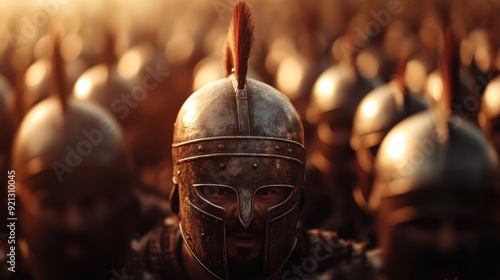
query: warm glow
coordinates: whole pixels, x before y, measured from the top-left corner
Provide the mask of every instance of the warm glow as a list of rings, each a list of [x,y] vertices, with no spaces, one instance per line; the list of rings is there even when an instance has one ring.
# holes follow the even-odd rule
[[[427,80],[426,90],[426,94],[431,98],[433,102],[437,102],[441,99],[443,92],[443,87],[442,80],[439,74],[438,73],[434,73],[430,75],[429,76]]]
[[[387,147],[388,145],[388,156],[392,159],[400,159],[403,157],[405,149],[405,138],[403,134],[396,134],[391,136],[388,140]]]
[[[325,76],[320,77],[315,87],[316,95],[318,100],[328,100],[332,94],[332,92],[334,89],[334,83],[333,79],[329,76],[325,75]],[[323,102],[319,102],[318,106],[319,105]]]
[[[189,59],[193,53],[195,47],[193,38],[184,32],[177,32],[169,39],[166,45],[165,50],[165,56],[167,60],[173,63],[183,63]]]
[[[27,87],[34,87],[38,86],[49,73],[48,72],[50,68],[50,64],[48,60],[44,59],[43,60],[39,60],[34,63],[30,66],[26,72],[25,79],[25,83]]]
[[[273,41],[271,45],[270,50],[266,58],[265,65],[269,73],[275,73],[282,62],[287,58],[295,55],[296,51],[295,47],[291,41],[291,40],[286,37],[280,37]]]
[[[139,50],[134,50],[126,53],[120,60],[118,64],[117,68],[119,75],[126,79],[130,79],[138,75],[142,65],[142,59]]]
[[[277,87],[292,100],[296,98],[300,95],[302,80],[304,76],[304,70],[301,63],[297,57],[292,57],[286,59],[282,62],[278,68],[277,77]]]
[[[500,79],[498,78],[490,82],[490,83],[487,87],[485,93],[483,97],[484,98],[483,103],[488,104],[492,107],[494,106],[498,108],[500,108]]]
[[[368,100],[368,101],[363,103],[361,108],[362,114],[369,118],[375,116],[378,111],[378,108],[376,103],[372,100]]]
[[[356,65],[362,75],[368,78],[376,78],[379,72],[380,68],[380,63],[375,53],[370,52],[368,51],[364,51],[359,54],[356,60]]]
[[[78,80],[75,85],[75,94],[77,98],[81,99],[85,99],[87,98],[91,88],[91,82],[87,77],[86,79],[85,77]]]
[[[425,81],[427,74],[426,68],[422,62],[417,60],[410,60],[407,64],[405,75],[405,82],[410,91],[415,92],[420,92],[423,90]]]
[[[74,91],[75,96],[80,99],[86,99],[88,96],[92,88],[96,85],[105,83],[108,78],[108,69],[106,65],[100,64],[89,69],[81,75],[75,84]]]
[[[61,55],[66,61],[70,61],[74,60],[79,56],[82,51],[83,46],[83,42],[82,37],[76,34],[71,34],[66,37],[61,43]]]
[[[195,66],[194,73],[193,91],[195,91],[207,84],[215,81],[222,78],[222,65],[219,59],[215,58],[206,58],[202,60]]]
[[[482,72],[486,72],[490,69],[491,61],[491,56],[488,47],[484,45],[479,47],[476,50],[474,59],[478,67]]]

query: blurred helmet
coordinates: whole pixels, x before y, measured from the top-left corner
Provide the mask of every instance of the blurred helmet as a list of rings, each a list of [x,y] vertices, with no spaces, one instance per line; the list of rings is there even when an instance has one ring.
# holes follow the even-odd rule
[[[373,182],[374,171],[373,166],[376,154],[380,144],[389,131],[398,123],[402,120],[416,113],[427,109],[429,107],[422,98],[414,94],[408,93],[404,93],[396,80],[377,88],[371,92],[362,100],[355,113],[353,124],[353,130],[350,143],[356,154],[358,165],[358,188],[362,195],[364,201],[368,201]],[[357,199],[358,204],[363,203]]]
[[[175,124],[173,141],[174,187],[171,199],[173,210],[179,213],[181,233],[187,247],[200,264],[217,278],[227,279],[232,267],[229,257],[229,240],[233,229],[255,233],[254,226],[261,217],[254,203],[260,199],[259,194],[278,187],[285,195],[266,209],[261,209],[265,216],[260,227],[262,231],[262,276],[264,280],[276,273],[289,257],[297,242],[295,233],[302,185],[304,180],[305,156],[303,128],[300,118],[288,99],[276,89],[258,81],[245,78],[250,45],[240,41],[236,47],[243,51],[234,51],[236,74],[207,85],[194,93],[188,98],[180,110]],[[253,38],[253,24],[249,18],[251,13],[245,1],[239,1],[234,9],[246,9],[242,18],[247,22],[233,23],[239,32],[250,32],[249,39]],[[233,197],[231,209],[218,202],[217,197],[227,195]],[[226,217],[234,206],[237,210],[236,224],[229,230],[228,225],[232,220]],[[239,254],[240,259],[247,257]],[[259,248],[250,248],[254,252]]]
[[[48,277],[52,279],[67,279],[83,274],[93,279],[99,279],[113,268],[124,264],[128,241],[133,232],[133,211],[135,204],[132,187],[127,175],[128,169],[121,132],[113,117],[97,106],[84,101],[70,100],[64,105],[55,97],[50,97],[36,105],[25,117],[21,124],[14,141],[12,161],[16,176],[17,187],[16,192],[21,202],[20,215],[22,236],[27,245],[22,251],[24,257],[29,256],[26,260],[27,265],[36,277]]]
[[[43,58],[36,61],[28,68],[24,77],[24,81],[26,88],[25,92],[23,94],[23,109],[25,113],[36,104],[46,98],[50,97],[54,89],[52,84],[51,77],[53,75],[51,61],[49,58]],[[66,64],[66,68],[67,82],[71,85],[73,85],[79,76],[84,72],[85,66],[84,62],[80,59],[76,59]]]
[[[324,166],[338,165],[337,171],[347,168],[345,162],[346,158],[352,158],[354,154],[349,144],[355,110],[365,95],[372,90],[379,84],[375,81],[369,80],[365,78],[353,67],[343,62],[329,68],[319,77],[314,86],[310,104],[306,115],[309,122],[316,126],[316,131],[313,154],[311,156],[312,162],[324,172],[330,173],[332,168],[320,168]]]
[[[378,234],[389,279],[430,279],[456,277],[460,279],[491,279],[483,276],[492,271],[486,267],[489,263],[499,263],[491,260],[497,255],[498,235],[498,218],[499,192],[497,174],[497,157],[481,132],[472,124],[457,117],[446,119],[432,111],[427,111],[413,116],[397,124],[384,139],[379,149],[375,164],[376,175],[373,190],[369,200],[369,206],[378,213]]]
[[[497,77],[491,81],[486,88],[483,97],[479,114],[478,118],[480,126],[483,131],[487,136],[490,140],[494,146],[498,154],[500,155],[500,77]]]

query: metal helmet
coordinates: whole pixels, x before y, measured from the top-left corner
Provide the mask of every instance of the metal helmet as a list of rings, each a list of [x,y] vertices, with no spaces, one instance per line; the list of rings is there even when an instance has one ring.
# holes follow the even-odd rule
[[[295,232],[305,168],[305,156],[303,128],[300,118],[288,99],[276,89],[258,81],[245,78],[248,58],[253,37],[253,25],[250,8],[246,2],[239,0],[234,9],[233,21],[228,38],[239,38],[227,52],[232,61],[228,61],[226,72],[234,66],[235,74],[207,85],[194,93],[188,98],[180,110],[175,124],[173,141],[174,187],[171,198],[172,209],[179,214],[182,237],[190,252],[205,269],[219,279],[228,279],[231,267],[228,260],[227,243],[229,236],[227,228],[226,208],[211,200],[206,190],[212,188],[229,192],[237,196],[237,225],[242,231],[252,229],[256,220],[254,204],[258,192],[269,187],[278,187],[286,190],[286,196],[274,205],[266,209],[263,231],[263,252],[261,277],[266,279],[276,273],[287,260],[296,244]]]
[[[500,155],[500,77],[497,77],[491,81],[486,88],[483,97],[478,117],[479,123],[481,128],[486,135],[494,146],[498,154]]]
[[[25,113],[36,104],[46,98],[50,97],[53,91],[51,79],[52,73],[52,66],[50,58],[41,58],[35,62],[27,69],[24,77],[24,81],[26,89],[23,95],[23,109]],[[74,84],[78,77],[84,72],[85,64],[82,60],[77,59],[70,62],[66,63],[66,72],[68,83]]]
[[[85,275],[93,279],[107,275],[112,268],[123,265],[129,239],[132,234],[134,219],[131,219],[135,203],[132,186],[128,177],[128,167],[122,135],[118,125],[112,116],[96,105],[84,101],[66,98],[61,58],[56,55],[54,59],[56,88],[60,97],[50,97],[39,103],[28,112],[21,123],[14,140],[12,158],[12,167],[16,173],[16,193],[21,205],[19,212],[22,242],[28,246],[20,246],[24,261],[33,273],[35,279],[66,279],[73,278],[74,274]]]
[[[370,208],[377,212],[379,244],[382,250],[387,279],[498,279],[498,275],[492,278],[491,273],[499,268],[488,265],[499,262],[498,255],[500,220],[500,189],[498,183],[498,158],[481,131],[471,122],[452,114],[454,106],[461,96],[460,67],[457,67],[458,43],[449,25],[444,33],[444,44],[440,64],[443,85],[442,108],[437,108],[410,117],[395,126],[381,143],[375,162],[375,179],[373,189],[368,203]]]
[[[372,188],[374,172],[373,165],[380,144],[389,131],[398,123],[402,120],[416,113],[426,110],[428,106],[426,102],[420,96],[407,92],[406,89],[402,89],[400,82],[396,80],[377,88],[371,92],[362,100],[355,113],[353,124],[353,130],[350,143],[352,148],[356,153],[356,157],[358,164],[358,184],[354,192],[357,203],[363,208],[370,195]],[[363,197],[358,197],[360,193]]]
[[[410,117],[401,122],[392,129],[383,141],[379,149],[375,164],[376,173],[373,191],[369,199],[369,206],[377,213],[378,223],[378,235],[390,279],[431,279],[430,274],[448,265],[453,266],[458,279],[476,279],[478,274],[471,274],[485,259],[494,256],[486,248],[493,248],[495,244],[494,235],[498,236],[498,212],[499,192],[496,172],[498,168],[496,155],[482,134],[474,125],[456,117],[447,120],[430,111]],[[453,230],[462,230],[469,227],[475,230],[475,225],[488,225],[487,229],[480,228],[480,237],[471,244],[458,242],[449,248],[438,243],[428,246],[406,231],[408,226],[425,230],[441,230],[441,225],[454,225]],[[480,270],[483,274],[490,270],[484,267]]]
[[[330,67],[321,74],[314,86],[310,104],[306,115],[309,123],[313,124],[316,128],[315,143],[311,156],[311,160],[315,166],[319,167],[323,172],[330,173],[332,169],[326,167],[338,163],[337,158],[352,157],[353,153],[349,145],[353,121],[355,110],[365,95],[374,89],[379,83],[365,78],[352,66],[342,62],[337,65]]]

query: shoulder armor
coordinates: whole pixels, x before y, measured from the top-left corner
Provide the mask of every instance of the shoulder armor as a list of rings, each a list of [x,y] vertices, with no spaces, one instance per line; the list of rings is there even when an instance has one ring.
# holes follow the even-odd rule
[[[302,254],[302,259],[311,258],[315,259],[318,263],[318,267],[317,271],[319,272],[327,270],[336,266],[342,262],[350,262],[355,259],[364,258],[364,244],[357,243],[340,239],[335,232],[328,231],[324,230],[314,229],[304,232],[302,246],[301,250]]]
[[[133,266],[136,271],[146,271],[158,277],[172,279],[185,279],[185,277],[178,259],[179,247],[181,241],[177,218],[171,217],[167,217],[162,225],[155,228],[138,241],[135,241],[133,245]]]

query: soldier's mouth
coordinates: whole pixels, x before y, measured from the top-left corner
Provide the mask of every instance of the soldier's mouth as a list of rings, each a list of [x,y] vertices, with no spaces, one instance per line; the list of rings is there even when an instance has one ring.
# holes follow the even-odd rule
[[[247,233],[241,233],[232,235],[228,238],[228,242],[238,247],[252,247],[256,246],[258,242],[258,238],[254,235]]]

